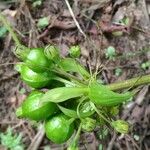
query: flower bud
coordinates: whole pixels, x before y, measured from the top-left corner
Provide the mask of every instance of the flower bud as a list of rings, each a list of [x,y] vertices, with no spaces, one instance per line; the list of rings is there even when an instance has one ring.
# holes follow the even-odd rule
[[[94,130],[96,126],[96,120],[95,120],[91,118],[88,117],[86,118],[81,121],[82,123],[82,127],[83,131],[90,132]]]
[[[119,111],[118,106],[114,106],[116,107],[112,107],[110,110],[110,114],[114,116],[118,115]]]
[[[60,56],[59,57],[59,52],[58,48],[54,47],[56,46],[49,45],[45,47],[44,52],[47,58],[55,62],[57,62],[59,60]]]
[[[72,46],[69,51],[71,57],[74,58],[78,58],[80,56],[81,52],[80,48],[77,44],[77,46]]]
[[[117,132],[125,134],[128,133],[129,129],[129,125],[126,121],[122,120],[116,120],[118,121],[113,121],[111,124]]]

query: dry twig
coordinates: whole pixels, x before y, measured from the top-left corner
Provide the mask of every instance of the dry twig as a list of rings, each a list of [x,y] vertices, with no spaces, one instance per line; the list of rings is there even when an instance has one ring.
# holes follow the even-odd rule
[[[82,35],[86,38],[86,35],[81,28],[77,20],[76,19],[71,7],[68,1],[69,0],[65,0],[67,6],[74,21],[78,29]]]

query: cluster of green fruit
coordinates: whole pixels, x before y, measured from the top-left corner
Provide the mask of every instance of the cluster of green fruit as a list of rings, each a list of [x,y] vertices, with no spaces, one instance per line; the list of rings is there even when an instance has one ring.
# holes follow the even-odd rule
[[[76,128],[81,125],[82,131],[88,132],[93,131],[96,126],[101,124],[102,119],[104,124],[109,123],[120,133],[127,133],[128,129],[128,124],[122,120],[113,121],[111,117],[116,114],[116,106],[129,99],[133,96],[132,93],[126,92],[128,93],[122,94],[116,93],[110,90],[105,86],[98,83],[95,78],[89,74],[86,70],[75,58],[79,56],[79,46],[72,46],[70,55],[73,58],[62,58],[57,48],[53,46],[49,46],[44,49],[40,48],[27,49],[23,47],[16,49],[15,53],[22,61],[22,63],[17,64],[15,68],[20,74],[23,81],[28,85],[34,89],[27,97],[23,102],[21,106],[17,109],[16,113],[18,117],[30,119],[30,120],[43,121],[45,122],[45,131],[48,138],[52,141],[56,143],[63,143],[67,141],[73,134]],[[49,89],[46,93],[38,90],[44,88]],[[101,119],[97,121],[98,114]],[[23,48],[23,52],[21,49]]]

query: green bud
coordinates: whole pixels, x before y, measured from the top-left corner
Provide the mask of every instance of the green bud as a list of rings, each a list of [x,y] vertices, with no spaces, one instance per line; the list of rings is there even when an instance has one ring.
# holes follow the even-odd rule
[[[126,121],[122,120],[116,120],[118,121],[113,121],[111,124],[117,132],[125,134],[128,133],[129,129],[129,125]]]
[[[72,46],[69,51],[71,57],[74,58],[78,58],[80,56],[81,52],[80,48],[77,44],[77,46]]]
[[[96,120],[95,120],[91,118],[88,117],[82,120],[81,119],[82,124],[82,127],[83,131],[90,132],[94,130],[96,126]]]
[[[45,47],[44,52],[47,58],[55,62],[58,62],[60,60],[59,49],[54,46],[50,45],[49,45]]]
[[[114,116],[118,115],[119,111],[118,106],[114,106],[116,107],[112,107],[110,110],[110,114]]]

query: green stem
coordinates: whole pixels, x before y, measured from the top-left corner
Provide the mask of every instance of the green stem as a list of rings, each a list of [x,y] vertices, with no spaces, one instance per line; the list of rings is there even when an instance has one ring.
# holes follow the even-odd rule
[[[60,77],[54,77],[53,79],[61,82],[65,84],[67,84],[73,87],[75,86],[75,84],[67,80]]]
[[[83,97],[79,99],[79,103],[77,107],[77,114],[80,120],[82,119],[82,116],[81,118],[79,108],[80,106],[83,102],[84,101],[88,98],[87,97]]]
[[[0,21],[2,21],[2,22],[7,29],[11,35],[16,44],[16,46],[21,46],[21,44],[17,36],[13,30],[12,26],[10,24],[4,16],[5,15],[2,15],[1,11],[0,13]]]
[[[95,104],[91,102],[91,105],[95,111],[95,113],[96,111],[98,115],[103,119],[110,124],[112,123],[99,111],[96,107]]]
[[[73,143],[76,143],[78,141],[79,137],[81,131],[82,123],[80,123],[79,127],[73,141]]]
[[[150,75],[146,75],[144,76],[138,77],[126,80],[121,82],[115,83],[109,84],[111,85],[106,85],[109,89],[115,91],[127,88],[134,87],[141,85],[150,83]]]
[[[65,76],[65,77],[70,79],[76,82],[77,82],[77,84],[82,86],[86,86],[86,84],[82,81],[76,77],[60,69],[56,68],[55,67],[52,71],[60,75]]]

